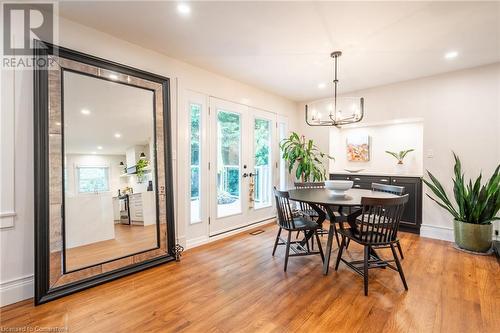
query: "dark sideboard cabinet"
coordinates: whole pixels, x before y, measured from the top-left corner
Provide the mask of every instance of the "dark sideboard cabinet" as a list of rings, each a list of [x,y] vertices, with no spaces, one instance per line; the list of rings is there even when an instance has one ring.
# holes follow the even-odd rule
[[[401,221],[400,230],[403,231],[419,234],[422,220],[422,181],[420,177],[400,176],[387,176],[369,175],[347,174],[338,174],[334,173],[329,175],[330,180],[353,180],[353,188],[366,189],[371,189],[371,184],[374,183],[387,184],[405,187],[405,194],[409,194],[409,201],[407,204]]]

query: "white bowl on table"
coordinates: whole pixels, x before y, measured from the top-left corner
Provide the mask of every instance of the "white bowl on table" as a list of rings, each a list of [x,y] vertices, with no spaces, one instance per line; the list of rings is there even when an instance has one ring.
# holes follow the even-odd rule
[[[328,180],[330,181],[325,181],[325,188],[330,191],[332,195],[339,196],[344,196],[346,191],[352,188],[353,186],[353,181],[347,180]]]

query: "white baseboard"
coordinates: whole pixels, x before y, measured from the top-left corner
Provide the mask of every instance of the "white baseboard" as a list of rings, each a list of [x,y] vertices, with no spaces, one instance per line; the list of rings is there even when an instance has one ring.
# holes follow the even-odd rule
[[[420,236],[430,238],[448,241],[452,242],[454,241],[453,228],[437,226],[422,224],[421,227],[420,232]]]
[[[31,275],[0,283],[0,306],[3,306],[15,303],[33,297],[34,293],[34,277]]]
[[[209,237],[207,236],[201,236],[192,239],[188,239],[186,242],[186,249],[190,249],[207,243],[209,242]]]
[[[221,239],[243,232],[244,232],[257,227],[268,224],[276,219],[275,217],[256,223],[252,224],[248,226],[231,231],[225,232],[225,233],[210,237],[206,236],[196,237],[198,238],[188,239],[186,242],[186,249],[190,249],[199,246]]]

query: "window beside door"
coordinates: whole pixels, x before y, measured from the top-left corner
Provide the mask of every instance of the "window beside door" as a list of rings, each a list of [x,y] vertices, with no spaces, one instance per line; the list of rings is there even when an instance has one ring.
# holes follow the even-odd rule
[[[279,149],[279,188],[283,190],[287,188],[287,167],[286,162],[283,158],[281,151],[281,149]],[[287,124],[284,122],[279,121],[278,126],[278,132],[279,141],[278,139],[279,145],[280,145],[283,140],[287,137]]]
[[[190,223],[196,223],[201,222],[201,197],[200,193],[201,183],[200,167],[201,159],[201,144],[200,140],[201,110],[202,108],[200,104],[192,103],[190,105],[190,181],[190,199],[191,211]]]
[[[271,166],[271,121],[266,119],[262,119],[254,118],[254,153],[255,151],[254,162],[254,208],[257,209],[271,206],[272,167]]]

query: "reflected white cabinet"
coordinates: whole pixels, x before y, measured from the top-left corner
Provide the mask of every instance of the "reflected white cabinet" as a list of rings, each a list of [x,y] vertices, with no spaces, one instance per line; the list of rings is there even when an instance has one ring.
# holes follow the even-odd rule
[[[140,222],[141,225],[143,221],[144,223],[143,215],[142,194],[140,193],[130,194],[129,196],[130,218],[132,223],[136,222]]]

